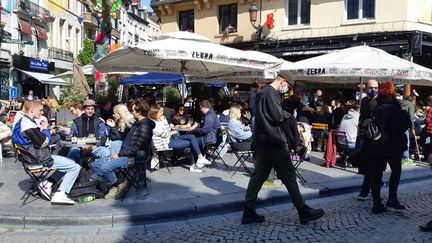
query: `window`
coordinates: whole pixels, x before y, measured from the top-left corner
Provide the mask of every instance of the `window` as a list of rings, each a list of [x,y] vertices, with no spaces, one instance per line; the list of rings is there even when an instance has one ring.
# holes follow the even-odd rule
[[[288,0],[287,12],[288,20],[288,25],[309,25],[310,23],[310,12],[311,0]]]
[[[345,2],[346,14],[346,18],[347,20],[356,19],[371,19],[375,18],[375,0],[346,0]]]
[[[179,27],[180,31],[187,31],[194,32],[194,10],[190,10],[186,11],[180,11],[179,14]]]
[[[229,5],[225,5],[219,6],[219,33],[226,33],[237,32],[237,4],[231,4]]]

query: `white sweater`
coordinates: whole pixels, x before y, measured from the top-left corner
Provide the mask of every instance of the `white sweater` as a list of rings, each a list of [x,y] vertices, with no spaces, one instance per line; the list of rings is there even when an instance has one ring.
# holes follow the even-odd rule
[[[152,139],[156,150],[166,150],[168,149],[168,145],[170,141],[171,135],[171,129],[166,119],[164,119],[160,121],[155,121],[155,127],[153,130],[153,134]]]

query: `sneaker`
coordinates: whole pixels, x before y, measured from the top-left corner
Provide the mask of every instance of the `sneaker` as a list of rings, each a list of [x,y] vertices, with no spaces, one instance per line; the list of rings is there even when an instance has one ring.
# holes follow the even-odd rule
[[[364,193],[362,192],[358,195],[357,199],[360,201],[364,201],[368,200],[368,193]]]
[[[118,190],[115,196],[116,200],[117,199],[121,198],[126,191],[125,190],[129,185],[129,181],[127,180],[125,180],[118,185]]]
[[[263,184],[263,186],[268,187],[276,187],[277,186],[275,182],[273,181],[265,181]]]
[[[196,166],[191,166],[190,168],[190,172],[194,172],[199,173],[205,172],[201,169],[200,169],[198,165]]]
[[[109,191],[105,196],[104,198],[107,200],[114,199],[115,199],[119,192],[119,188],[118,186],[114,186],[112,187],[111,187]]]
[[[241,223],[242,224],[261,223],[265,221],[265,217],[256,213],[255,209],[250,208],[246,206],[245,205]]]
[[[298,208],[298,212],[301,224],[306,224],[310,221],[318,219],[322,217],[325,213],[323,209],[315,209],[308,207],[310,206],[305,205],[303,208],[299,209]]]
[[[44,182],[39,183],[38,188],[40,193],[46,200],[50,200],[50,198],[52,191],[52,183],[47,181],[42,181]]]
[[[43,167],[43,165],[27,165],[27,168],[30,170],[36,170],[44,168]]]
[[[372,213],[374,214],[378,214],[387,212],[387,208],[381,203],[374,205],[372,209]]]
[[[204,157],[201,157],[197,159],[197,164],[209,165],[213,163],[209,161]]]
[[[195,166],[199,168],[202,168],[206,165],[204,164],[200,163],[196,163]]]
[[[59,191],[55,193],[54,194],[51,200],[52,205],[53,204],[58,204],[71,205],[75,205],[75,201],[71,200],[66,194],[66,193],[62,191]]]
[[[409,159],[402,159],[402,163],[405,164],[409,164],[407,165],[412,164],[414,163],[413,160]]]

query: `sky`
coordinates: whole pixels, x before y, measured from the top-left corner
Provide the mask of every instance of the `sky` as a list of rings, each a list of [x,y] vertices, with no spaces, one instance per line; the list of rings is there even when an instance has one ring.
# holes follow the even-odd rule
[[[148,12],[153,12],[152,8],[150,6],[150,1],[152,0],[141,0],[142,7],[143,6],[147,6],[147,9],[150,11]]]

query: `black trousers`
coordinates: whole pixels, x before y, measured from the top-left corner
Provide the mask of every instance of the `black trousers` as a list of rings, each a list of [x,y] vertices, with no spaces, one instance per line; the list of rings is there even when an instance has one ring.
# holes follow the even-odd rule
[[[390,156],[383,156],[369,157],[368,159],[371,166],[369,172],[369,176],[371,183],[372,194],[374,203],[381,203],[380,191],[382,184],[382,179],[383,173],[386,167],[387,162],[391,169],[391,174],[389,182],[389,199],[397,196],[397,190],[399,185],[401,174],[402,165],[401,163],[402,157],[402,153],[394,155]]]

